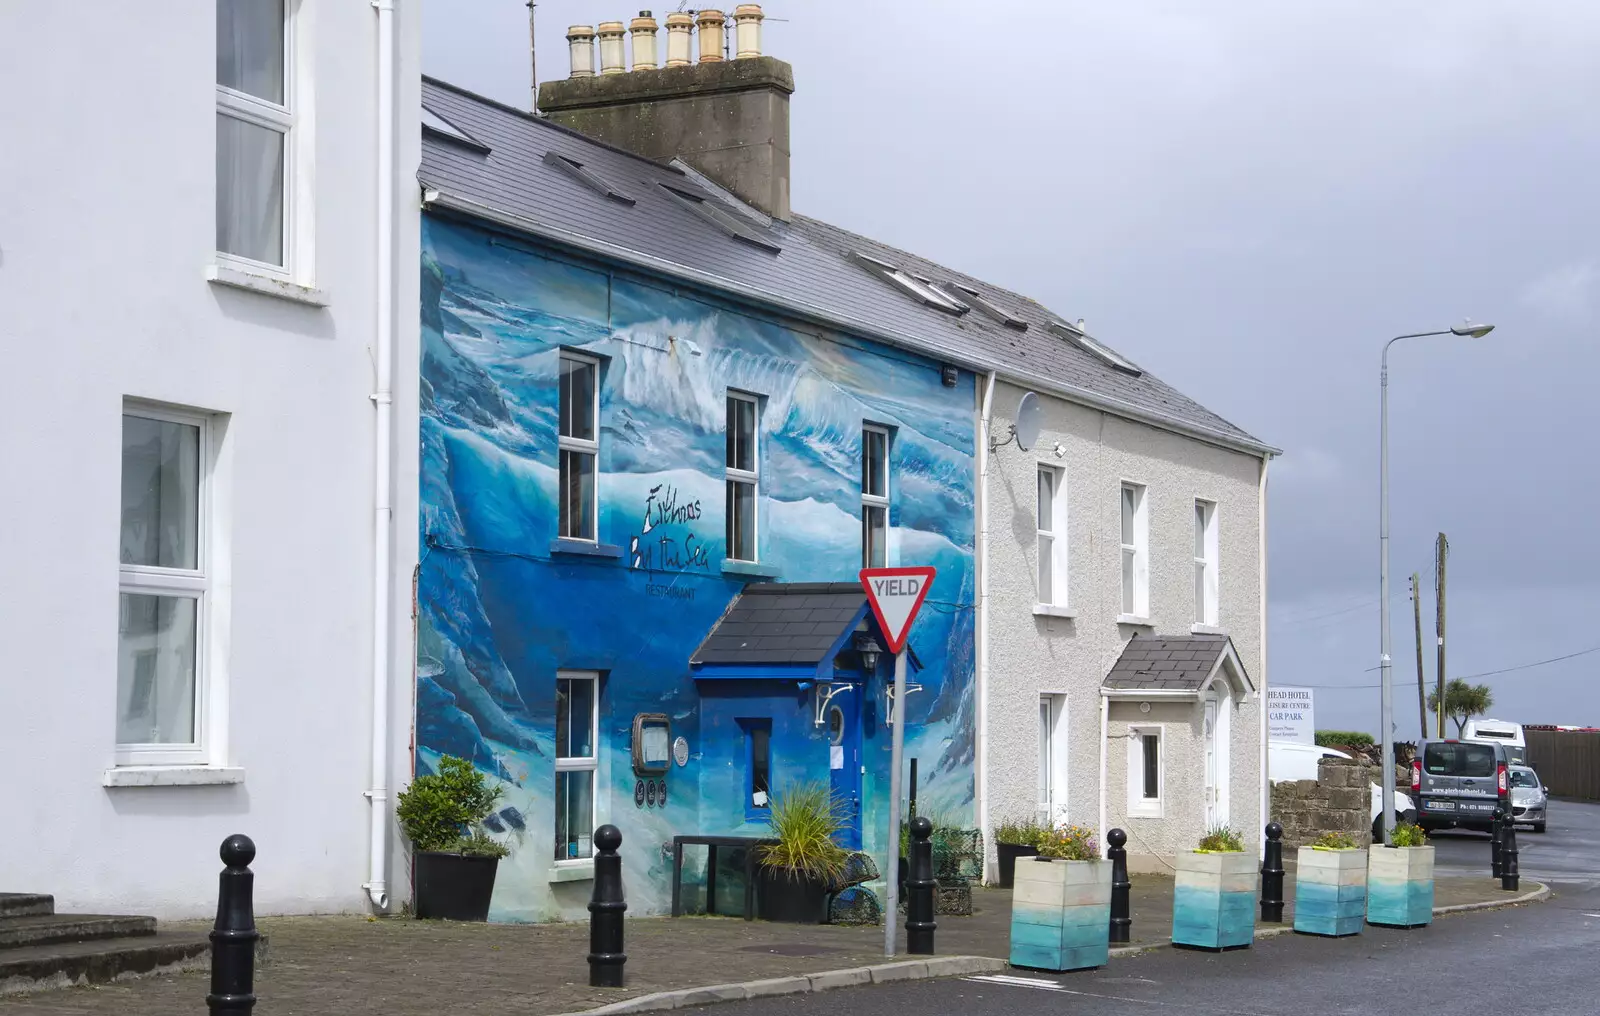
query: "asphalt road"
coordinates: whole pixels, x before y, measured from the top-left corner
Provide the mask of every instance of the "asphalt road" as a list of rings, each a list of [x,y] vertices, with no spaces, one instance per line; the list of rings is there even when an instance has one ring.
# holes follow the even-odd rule
[[[1220,954],[1164,949],[1117,961],[1100,971],[1055,976],[1018,971],[986,978],[911,982],[718,1006],[707,1016],[870,1016],[959,1013],[963,1016],[1026,1016],[1070,1012],[1075,1016],[1127,1016],[1166,1013],[1199,1016],[1386,1016],[1409,1012],[1493,1013],[1497,1016],[1589,1015],[1600,1007],[1600,806],[1557,801],[1545,836],[1518,835],[1524,874],[1552,882],[1556,895],[1547,902],[1493,911],[1441,916],[1429,929],[1403,931],[1369,927],[1359,936],[1334,940],[1288,934],[1260,941],[1248,949]],[[1488,837],[1446,832],[1435,838],[1441,865],[1487,866]]]

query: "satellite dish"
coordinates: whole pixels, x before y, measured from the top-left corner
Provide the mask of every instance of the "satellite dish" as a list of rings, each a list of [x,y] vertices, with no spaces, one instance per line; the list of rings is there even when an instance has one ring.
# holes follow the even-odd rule
[[[1027,392],[1021,398],[1018,405],[1015,422],[1012,427],[1019,449],[1026,452],[1036,443],[1039,437],[1041,425],[1040,417],[1041,410],[1038,396],[1032,392]]]

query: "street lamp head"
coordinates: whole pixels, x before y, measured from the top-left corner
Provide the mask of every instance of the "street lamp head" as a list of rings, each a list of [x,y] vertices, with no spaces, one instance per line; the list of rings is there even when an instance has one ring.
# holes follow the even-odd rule
[[[1491,324],[1480,324],[1476,325],[1464,324],[1459,326],[1453,326],[1449,331],[1454,335],[1464,337],[1481,338],[1493,331],[1495,326]]]

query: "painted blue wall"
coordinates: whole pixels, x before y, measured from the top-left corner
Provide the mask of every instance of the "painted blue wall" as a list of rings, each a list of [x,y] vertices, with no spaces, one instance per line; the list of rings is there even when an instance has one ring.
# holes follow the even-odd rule
[[[495,823],[515,852],[501,864],[492,917],[503,920],[581,918],[591,884],[552,881],[555,681],[558,668],[601,671],[599,818],[621,828],[630,914],[660,913],[670,905],[670,855],[661,849],[675,833],[761,832],[746,822],[741,764],[728,755],[730,712],[702,702],[688,665],[689,656],[751,576],[724,571],[724,407],[727,388],[762,395],[760,557],[780,582],[853,581],[860,566],[860,438],[864,420],[892,427],[890,564],[935,565],[939,576],[912,633],[925,690],[908,702],[907,754],[920,759],[922,810],[972,822],[974,737],[972,601],[974,377],[962,371],[954,388],[943,387],[938,363],[889,347],[798,326],[662,283],[573,259],[451,219],[427,215],[423,221],[421,469],[417,768],[426,772],[443,753],[466,756],[503,783],[507,813]],[[573,348],[603,358],[598,540],[621,551],[613,558],[552,553],[556,533],[558,350]],[[631,721],[638,712],[665,712],[692,749],[688,765],[670,769],[666,806],[636,808],[630,751]],[[827,779],[827,733],[812,723],[808,697],[763,685],[783,749],[812,743],[773,772],[777,790],[791,778]],[[887,805],[887,739],[881,727],[868,741],[865,822],[874,849]],[[653,506],[666,497],[678,508],[665,523]]]

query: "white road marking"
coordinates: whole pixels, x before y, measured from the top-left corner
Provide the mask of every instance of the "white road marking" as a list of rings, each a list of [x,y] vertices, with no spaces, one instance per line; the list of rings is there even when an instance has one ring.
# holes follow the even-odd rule
[[[1051,980],[1003,975],[975,975],[962,978],[967,981],[999,984],[1038,990],[1069,994],[1082,997],[1131,1003],[1165,1008],[1177,1006],[1178,1003],[1074,990]],[[1231,1016],[1269,1016],[1265,1014],[1231,1007],[1212,1011],[1226,1012]],[[1184,1003],[1185,1008],[1193,1013],[1192,1003]]]

